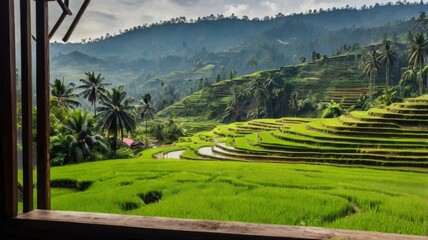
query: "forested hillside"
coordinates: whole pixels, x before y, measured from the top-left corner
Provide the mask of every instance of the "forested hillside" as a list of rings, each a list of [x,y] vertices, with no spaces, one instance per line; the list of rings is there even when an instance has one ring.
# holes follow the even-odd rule
[[[163,107],[205,87],[213,83],[265,69],[276,69],[289,64],[295,64],[305,61],[311,61],[313,52],[328,56],[342,54],[383,38],[387,38],[398,41],[404,37],[406,32],[414,28],[414,19],[420,12],[428,10],[428,5],[416,3],[408,4],[399,3],[386,5],[364,6],[358,10],[353,8],[312,10],[308,13],[285,16],[279,13],[276,17],[267,17],[263,19],[238,18],[234,16],[213,15],[195,20],[189,20],[182,17],[156,24],[139,26],[122,31],[120,35],[113,36],[109,34],[98,39],[84,40],[80,43],[53,43],[51,47],[52,65],[52,78],[65,78],[65,81],[76,81],[87,71],[101,72],[112,84],[125,84],[130,95],[139,98],[146,92],[152,93],[155,102]],[[165,86],[169,87],[170,99],[161,99],[160,95],[165,95]]]

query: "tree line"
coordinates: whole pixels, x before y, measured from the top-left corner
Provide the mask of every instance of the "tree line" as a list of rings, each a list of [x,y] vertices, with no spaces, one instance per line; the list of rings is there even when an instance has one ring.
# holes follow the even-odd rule
[[[384,39],[380,46],[374,48],[362,56],[362,67],[364,71],[370,78],[369,87],[369,97],[365,97],[370,104],[365,104],[367,108],[374,105],[387,104],[397,101],[401,101],[403,98],[411,96],[422,95],[425,93],[425,87],[428,83],[424,84],[424,80],[428,75],[428,67],[424,65],[428,55],[428,41],[427,34],[428,18],[425,13],[421,13],[417,21],[416,33],[409,31],[406,36],[407,65],[404,69],[400,78],[398,85],[394,86],[390,86],[390,70],[396,62],[398,51],[390,41]],[[383,94],[376,90],[376,79],[383,68],[384,69],[385,79]]]
[[[82,44],[89,43],[101,41],[125,34],[129,32],[135,31],[143,29],[149,29],[158,26],[166,25],[183,24],[192,24],[213,21],[231,20],[252,21],[257,22],[264,21],[268,21],[277,19],[281,19],[290,16],[296,16],[315,15],[344,10],[353,11],[358,11],[371,9],[375,9],[382,6],[389,6],[418,5],[422,5],[424,4],[423,0],[411,2],[406,0],[399,0],[395,2],[380,3],[376,3],[372,5],[367,5],[365,4],[358,8],[354,6],[347,5],[342,7],[334,7],[328,8],[310,9],[304,12],[297,13],[293,13],[288,15],[279,12],[273,16],[255,17],[251,18],[246,15],[240,17],[233,13],[229,16],[222,14],[212,14],[194,19],[183,16],[174,17],[168,20],[162,20],[150,24],[146,23],[145,24],[132,27],[123,30],[119,29],[118,33],[106,33],[106,35],[95,38],[84,38],[80,40]]]
[[[139,101],[129,97],[123,86],[112,86],[99,74],[92,72],[87,72],[86,77],[80,80],[80,84],[70,83],[66,84],[64,80],[56,79],[51,85],[50,113],[51,129],[51,165],[55,166],[104,159],[132,157],[141,150],[149,147],[149,135],[154,131],[159,135],[158,126],[149,129],[149,121],[153,119],[156,111],[153,105],[152,98],[149,93],[145,93]],[[169,139],[173,135],[175,141],[184,133],[173,120],[169,120],[168,124],[162,127],[167,131],[174,129],[173,133],[168,132],[169,136],[161,140]],[[134,151],[124,144],[123,139],[127,137],[133,137],[144,142]],[[93,113],[88,112],[84,109],[80,100],[82,98],[90,103]],[[37,133],[35,120],[33,124],[35,138]],[[160,135],[159,139],[165,133],[161,131]],[[144,126],[137,123],[144,121]],[[36,114],[35,107],[32,114]]]

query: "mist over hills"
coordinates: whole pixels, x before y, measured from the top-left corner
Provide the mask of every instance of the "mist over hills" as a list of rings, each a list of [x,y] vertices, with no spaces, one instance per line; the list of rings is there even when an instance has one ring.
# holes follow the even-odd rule
[[[231,71],[241,75],[264,69],[272,69],[297,62],[303,58],[310,59],[313,51],[330,56],[339,46],[357,44],[361,46],[380,39],[384,36],[399,38],[414,27],[412,19],[428,9],[428,4],[404,4],[400,3],[361,9],[339,9],[308,14],[297,14],[289,16],[282,16],[261,20],[238,19],[234,17],[213,17],[203,18],[193,23],[181,22],[167,22],[149,27],[136,27],[117,36],[101,38],[89,43],[51,43],[52,77],[64,78],[68,81],[76,81],[84,76],[84,72],[93,71],[103,74],[110,83],[126,85],[128,92],[135,97],[139,97],[145,92],[149,92],[156,97],[162,89],[162,85],[173,85],[179,99],[199,89],[201,82],[213,84],[220,75],[220,80],[228,79]]]

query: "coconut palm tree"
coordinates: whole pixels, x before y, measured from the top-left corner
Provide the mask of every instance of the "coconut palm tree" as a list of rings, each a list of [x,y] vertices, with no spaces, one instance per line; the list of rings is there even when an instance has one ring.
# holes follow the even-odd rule
[[[428,66],[425,66],[422,71],[422,75],[424,79],[428,76]]]
[[[140,100],[141,107],[140,118],[145,121],[146,135],[146,142],[148,142],[148,121],[153,119],[156,111],[157,110],[153,107],[151,99],[151,95],[149,93],[145,93],[141,101]]]
[[[288,106],[290,110],[294,116],[295,118],[297,115],[298,107],[299,97],[299,93],[298,91],[291,93],[290,99],[288,103]]]
[[[385,66],[386,78],[386,88],[390,87],[389,86],[390,76],[390,67],[392,67],[396,60],[396,56],[394,51],[392,47],[390,42],[386,41],[388,42],[385,42],[383,48],[380,53],[379,59],[378,59],[380,63],[384,66]]]
[[[369,89],[370,87],[370,101],[373,105],[373,97],[375,89],[375,84],[376,76],[378,73],[380,69],[380,64],[378,60],[380,55],[378,50],[372,50],[365,59],[364,66],[364,70],[366,73],[370,78]]]
[[[228,122],[232,121],[235,122],[239,122],[243,120],[245,118],[246,114],[244,106],[241,101],[235,101],[231,100],[228,104],[225,110],[225,114],[223,117],[222,121],[224,122]]]
[[[255,118],[259,118],[262,112],[261,110],[263,102],[265,101],[267,96],[264,84],[261,78],[257,76],[257,78],[252,79],[246,89],[246,91],[249,95],[254,97],[255,99],[255,107],[254,112],[252,111]]]
[[[121,87],[113,88],[104,94],[100,95],[100,104],[101,106],[97,108],[98,113],[99,111],[98,119],[102,126],[102,133],[106,132],[107,137],[111,137],[111,146],[114,154],[116,154],[118,137],[123,139],[125,135],[125,131],[129,133],[135,129],[135,120],[132,118],[131,113],[134,107],[132,105],[133,99],[127,96],[123,86],[119,86]]]
[[[400,81],[400,85],[402,85],[401,89],[402,97],[404,98],[405,91],[406,85],[407,83],[411,83],[415,81],[417,77],[417,73],[414,67],[412,66],[408,66],[403,73]]]
[[[93,107],[94,113],[94,118],[96,118],[96,113],[97,109],[96,105],[101,94],[105,93],[106,91],[106,87],[110,85],[109,83],[105,83],[104,81],[105,79],[101,77],[101,73],[96,76],[94,72],[88,72],[84,74],[86,75],[86,79],[80,79],[81,85],[76,88],[84,90],[79,94],[82,96],[90,102]]]
[[[73,94],[75,85],[74,83],[70,83],[66,85],[64,84],[64,80],[56,79],[53,84],[49,84],[51,85],[51,92],[52,96],[56,98],[56,104],[60,107],[66,109],[74,108],[80,106],[79,102],[75,100],[78,96],[79,95],[74,93]]]
[[[266,91],[266,98],[267,104],[265,105],[269,105],[269,108],[268,117],[273,117],[273,103],[275,98],[277,97],[274,90],[278,85],[275,80],[270,73],[269,76],[264,82],[264,86]]]
[[[428,39],[426,39],[424,34],[422,33],[416,33],[414,37],[414,41],[410,52],[409,58],[409,62],[413,67],[418,68],[419,68],[419,93],[421,96],[424,92],[423,73],[424,64],[426,56],[428,52]]]
[[[238,86],[234,85],[231,89],[232,94],[232,98],[229,102],[225,110],[225,114],[222,119],[223,122],[228,122],[233,121],[237,122],[241,121],[245,118],[246,114],[245,109],[245,102],[246,104],[245,96],[242,91],[242,88]]]
[[[94,134],[93,119],[88,118],[88,113],[84,111],[78,110],[74,110],[70,115],[66,122],[64,126],[70,134],[66,136],[69,151],[68,158],[65,162],[65,164],[72,162],[80,162],[88,160],[93,156],[94,151],[108,151],[108,147],[104,144],[104,139],[100,134]]]

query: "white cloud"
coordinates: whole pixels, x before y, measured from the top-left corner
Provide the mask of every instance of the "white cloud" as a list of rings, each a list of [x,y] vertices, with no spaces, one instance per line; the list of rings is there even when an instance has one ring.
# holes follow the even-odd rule
[[[162,20],[168,20],[174,17],[183,16],[189,19],[196,18],[213,14],[222,14],[229,16],[233,13],[239,17],[246,15],[250,17],[263,17],[267,15],[271,16],[281,12],[284,14],[290,14],[296,12],[306,12],[310,9],[329,8],[334,7],[342,7],[349,4],[350,6],[372,5],[377,2],[384,3],[391,0],[302,0],[298,1],[294,0],[192,0],[93,0],[89,6],[87,11],[72,36],[71,41],[78,41],[83,38],[92,38],[101,36],[107,33],[117,33],[120,29],[124,29],[140,25],[153,23]],[[50,2],[50,21],[51,27],[55,23],[59,15],[60,11],[55,2]],[[66,20],[55,36],[53,40],[60,40],[64,34],[75,15]],[[76,14],[81,4],[82,0],[70,1],[73,13]]]
[[[262,3],[261,1],[261,6],[267,8],[270,12],[274,13],[278,13],[279,12],[278,5],[274,2],[267,1],[263,1]]]
[[[223,13],[227,16],[231,16],[230,15],[234,14],[237,16],[247,15],[248,14],[249,6],[248,4],[228,4],[224,6],[226,7],[224,8],[227,10]]]

